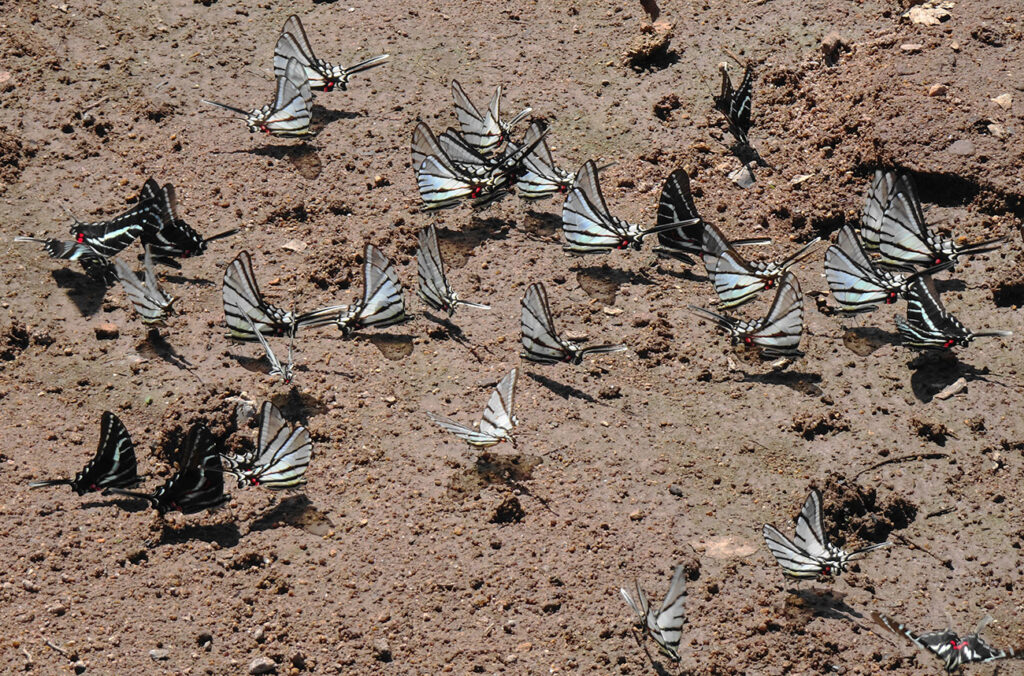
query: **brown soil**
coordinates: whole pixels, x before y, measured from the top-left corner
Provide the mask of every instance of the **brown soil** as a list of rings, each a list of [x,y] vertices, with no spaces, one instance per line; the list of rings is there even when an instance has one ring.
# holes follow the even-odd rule
[[[878,609],[924,631],[952,624],[964,632],[988,612],[996,618],[985,634],[997,646],[1024,645],[1021,567],[1024,418],[1020,416],[1024,189],[1024,67],[1018,2],[958,2],[940,26],[911,25],[895,2],[662,2],[659,20],[673,25],[667,45],[636,2],[315,3],[296,6],[321,57],[343,61],[387,51],[394,61],[317,100],[318,135],[306,142],[267,140],[199,101],[205,97],[249,107],[270,100],[272,45],[289,9],[231,1],[149,3],[143,10],[88,0],[71,4],[14,2],[4,10],[0,57],[0,222],[3,235],[66,235],[65,205],[81,218],[100,219],[122,210],[148,176],[175,183],[183,216],[204,233],[245,228],[162,278],[184,312],[155,338],[134,318],[120,289],[100,293],[85,276],[24,244],[10,244],[0,263],[1,549],[0,672],[68,673],[79,659],[88,673],[246,673],[254,658],[269,657],[281,673],[651,673],[618,590],[636,578],[659,601],[676,563],[688,562],[689,596],[679,667],[658,659],[670,674],[935,674],[938,661],[873,633],[867,612]],[[478,102],[502,83],[508,112],[527,105],[548,122],[555,159],[571,168],[590,158],[618,162],[601,176],[613,213],[635,222],[651,223],[662,180],[680,164],[690,170],[699,208],[733,237],[772,235],[774,256],[858,218],[864,184],[879,165],[914,171],[930,221],[967,238],[1008,235],[1001,251],[957,267],[955,280],[941,282],[945,304],[970,328],[1014,329],[1015,338],[982,340],[953,357],[919,357],[898,344],[890,308],[854,321],[830,316],[819,256],[796,271],[807,296],[806,356],[781,373],[739,354],[685,306],[713,302],[702,272],[641,251],[572,260],[558,246],[559,200],[533,205],[509,198],[485,212],[420,213],[407,146],[417,118],[439,131],[454,122],[448,86],[454,76]],[[192,420],[206,419],[230,446],[250,442],[252,425],[234,429],[239,394],[258,402],[270,398],[310,427],[316,448],[307,488],[297,495],[237,490],[222,511],[162,521],[133,501],[27,488],[30,479],[72,475],[94,451],[101,411],[115,410],[133,434],[149,488],[168,474],[168,458]],[[223,337],[220,289],[224,265],[246,248],[268,300],[287,308],[347,301],[360,291],[363,244],[371,241],[395,261],[408,288],[415,280],[416,231],[435,221],[456,289],[494,309],[456,314],[465,343],[426,318],[344,342],[331,328],[300,335],[294,390],[261,376],[258,346],[233,344]],[[832,585],[787,583],[760,540],[761,524],[789,525],[812,485],[824,491],[828,524],[838,543],[893,540]],[[718,65],[730,52],[757,65],[753,142],[769,164],[748,191],[734,186],[724,124],[710,106]],[[519,299],[533,281],[545,282],[561,328],[631,349],[571,367],[538,367],[518,359]],[[492,383],[518,364],[518,445],[481,457],[428,422],[425,410],[469,420],[480,413]],[[962,376],[968,387],[947,400],[934,396]],[[100,341],[94,328],[116,323],[119,337]],[[1014,97],[1008,111],[991,100],[1003,93]],[[908,454],[919,458],[859,471]],[[999,673],[1024,673],[1018,661]]]

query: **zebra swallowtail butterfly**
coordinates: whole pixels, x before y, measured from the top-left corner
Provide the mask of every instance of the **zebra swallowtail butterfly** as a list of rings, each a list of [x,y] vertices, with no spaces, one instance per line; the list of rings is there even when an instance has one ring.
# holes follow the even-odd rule
[[[787,576],[798,579],[813,578],[820,581],[847,571],[849,562],[879,548],[889,546],[888,542],[868,546],[848,553],[830,543],[826,537],[823,519],[821,493],[815,489],[808,496],[796,521],[795,536],[792,541],[770,524],[764,524],[762,532],[767,546]]]
[[[906,320],[898,316],[895,319],[898,330],[907,344],[913,347],[932,350],[947,350],[955,346],[967,347],[976,337],[1007,337],[1012,335],[1012,331],[989,330],[976,332],[970,331],[955,317],[944,308],[939,295],[930,276],[922,274],[913,279],[910,283],[907,297],[908,307]]]
[[[560,337],[555,329],[544,285],[538,282],[530,285],[522,301],[521,327],[522,331],[522,348],[521,357],[537,363],[548,364],[563,362],[579,365],[586,356],[593,354],[611,353],[624,351],[628,348],[622,344],[602,345],[584,348],[575,343]]]
[[[922,275],[930,275],[953,266],[950,261],[909,276],[879,269],[874,265],[862,246],[859,238],[853,228],[847,224],[838,231],[836,244],[829,247],[825,254],[825,274],[833,296],[840,305],[840,310],[847,313],[869,312],[877,309],[879,303],[892,304],[900,297],[907,297],[912,279]]]
[[[499,109],[502,87],[498,87],[491,99],[486,115],[482,115],[468,98],[458,82],[453,79],[451,85],[452,95],[454,100],[457,118],[465,140],[480,152],[486,155],[493,153],[503,143],[509,140],[511,129],[533,111],[530,107],[526,108],[506,123],[500,119]]]
[[[718,229],[711,224],[705,224],[703,241],[704,247],[703,261],[709,278],[713,284],[720,299],[719,308],[723,309],[740,305],[753,299],[761,290],[774,288],[775,284],[793,265],[809,256],[814,246],[821,240],[818,236],[789,257],[780,262],[747,261],[739,255]]]
[[[112,257],[127,247],[143,234],[145,230],[159,227],[159,218],[156,205],[151,201],[141,201],[134,207],[110,220],[94,222],[82,222],[68,211],[68,216],[74,221],[69,230],[77,243],[87,245],[98,253],[108,257]]]
[[[224,492],[224,476],[216,441],[204,423],[196,423],[190,430],[180,454],[179,470],[151,494],[112,488],[105,492],[148,500],[161,515],[174,510],[189,514],[208,509],[214,509],[226,503],[229,498]]]
[[[753,79],[753,67],[749,62],[745,68],[744,77],[738,89],[734,89],[725,64],[720,65],[720,71],[722,76],[720,94],[714,98],[714,106],[726,118],[730,131],[740,145],[749,146],[748,134],[751,126],[752,93]]]
[[[117,275],[113,265],[109,259],[96,251],[90,246],[78,242],[64,241],[53,238],[39,238],[23,236],[14,237],[14,242],[27,242],[41,244],[51,258],[75,261],[79,262],[88,276],[94,280],[108,286],[117,282]]]
[[[957,245],[953,239],[945,238],[931,231],[926,223],[920,201],[913,180],[906,174],[895,180],[887,207],[884,212],[879,232],[879,249],[884,261],[897,266],[933,266],[949,261],[955,263],[962,256],[975,255],[992,251],[1000,247],[1006,239],[996,238],[964,246]]]
[[[988,617],[980,623],[975,632],[962,638],[950,629],[916,635],[904,625],[883,614],[872,612],[871,617],[880,626],[890,632],[904,637],[916,646],[934,654],[942,662],[947,673],[952,673],[971,663],[985,663],[1005,659],[1024,658],[1024,648],[997,650],[980,637],[980,632],[991,618]]]
[[[277,77],[275,101],[251,112],[204,99],[205,103],[219,107],[235,113],[245,120],[250,133],[258,131],[277,136],[299,136],[308,134],[312,105],[312,95],[305,71],[301,64],[294,59],[289,59],[282,75]]]
[[[272,350],[268,342],[261,332],[257,330],[255,325],[250,317],[246,316],[246,318],[249,322],[253,334],[257,337],[265,352],[271,368],[268,373],[271,377],[276,376],[280,376],[285,385],[291,384],[294,377],[293,347],[295,327],[293,323],[290,333],[288,352],[288,363],[283,366]]]
[[[597,167],[592,160],[587,160],[577,174],[574,183],[563,205],[562,218],[563,233],[566,239],[563,249],[575,254],[604,253],[617,249],[633,248],[640,251],[643,238],[649,235],[698,223],[699,219],[692,218],[681,221],[660,224],[646,229],[611,215],[600,189]]]
[[[444,416],[428,412],[428,417],[445,430],[464,440],[471,445],[481,447],[489,447],[507,439],[514,447],[516,443],[511,433],[513,427],[519,424],[513,412],[514,404],[514,393],[517,376],[517,369],[513,368],[496,386],[489,399],[477,429],[463,425]]]
[[[733,343],[741,342],[748,346],[760,348],[763,357],[798,356],[802,354],[798,349],[803,327],[803,299],[799,284],[792,272],[784,272],[777,293],[767,315],[761,319],[746,321],[727,317],[692,305],[688,308],[696,314],[716,322],[719,326],[731,335]]]
[[[408,320],[405,312],[404,293],[393,264],[373,244],[367,244],[365,249],[364,272],[364,292],[362,298],[337,315],[336,324],[346,337],[363,328],[390,326]]]
[[[138,277],[125,263],[117,259],[113,261],[119,280],[135,310],[142,318],[143,323],[149,324],[162,323],[167,316],[174,313],[173,304],[177,298],[167,296],[159,287],[154,270],[150,249],[146,246],[144,256],[144,273],[142,282]]]
[[[298,15],[290,15],[286,21],[275,47],[274,56],[275,77],[281,78],[286,72],[289,60],[294,59],[303,69],[311,89],[327,92],[332,91],[336,86],[342,90],[346,90],[350,76],[384,64],[389,60],[389,54],[378,55],[346,68],[340,65],[335,65],[316,57]]]
[[[289,426],[276,406],[268,401],[262,405],[260,426],[256,447],[252,452],[240,455],[223,454],[224,472],[237,478],[239,488],[258,486],[273,489],[293,488],[306,483],[305,474],[312,456],[312,445],[309,433],[302,425]]]
[[[30,488],[35,488],[59,485],[68,485],[79,495],[112,487],[127,488],[137,485],[140,479],[137,473],[137,464],[133,441],[123,423],[113,412],[106,411],[101,415],[101,432],[96,453],[86,466],[72,479],[62,479],[35,481],[29,484]]]
[[[863,209],[861,215],[861,226],[860,233],[865,247],[872,250],[878,250],[880,245],[883,215],[888,207],[895,183],[895,175],[891,172],[876,170],[872,181],[866,190]]]
[[[445,312],[451,318],[459,305],[489,310],[491,306],[460,300],[445,275],[444,265],[438,245],[435,227],[431,224],[419,233],[417,257],[418,281],[417,294],[428,306],[438,311]]]
[[[521,196],[527,199],[541,199],[549,197],[556,193],[565,194],[572,187],[573,175],[557,167],[543,136],[546,130],[537,122],[533,122],[528,128],[521,145],[529,146],[533,145],[533,149],[523,158],[521,171],[518,177],[517,187]]]
[[[635,587],[637,598],[636,603],[625,588],[620,588],[620,592],[624,599],[637,616],[638,624],[658,645],[660,651],[670,659],[676,662],[681,661],[678,652],[682,627],[685,622],[685,615],[683,607],[686,598],[685,573],[683,565],[677,565],[674,571],[669,590],[663,601],[660,609],[656,612],[636,580]]]
[[[238,229],[231,229],[214,235],[205,239],[186,222],[178,217],[174,185],[167,183],[162,187],[151,177],[145,183],[139,197],[139,203],[147,202],[155,205],[158,215],[156,227],[148,227],[143,230],[141,237],[143,245],[149,247],[155,261],[178,269],[182,266],[172,258],[185,258],[202,255],[206,250],[208,243],[238,233]]]
[[[683,168],[674,171],[665,181],[659,201],[656,224],[660,226],[665,224],[696,221],[691,224],[664,231],[658,233],[659,246],[654,247],[654,252],[660,256],[673,258],[692,265],[694,261],[689,254],[700,256],[704,254],[704,236],[705,224],[694,204],[690,189],[689,177]],[[729,242],[725,248],[732,246],[771,244],[771,238],[754,238]],[[721,234],[716,231],[718,239],[725,241]]]

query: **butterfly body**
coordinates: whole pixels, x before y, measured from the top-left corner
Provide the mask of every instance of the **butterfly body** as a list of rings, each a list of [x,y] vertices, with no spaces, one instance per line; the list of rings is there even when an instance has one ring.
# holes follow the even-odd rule
[[[995,649],[979,636],[983,622],[975,633],[962,637],[950,629],[916,635],[904,625],[883,614],[872,612],[871,617],[881,627],[893,633],[904,637],[918,647],[931,653],[941,660],[947,673],[952,673],[961,669],[964,665],[974,663],[986,663],[1005,659],[1024,658],[1024,649]]]
[[[203,100],[207,103],[234,112],[244,120],[250,133],[260,132],[282,137],[307,135],[310,131],[309,124],[311,119],[312,95],[305,71],[296,59],[292,58],[287,63],[282,73],[277,77],[275,98],[273,102],[256,109],[248,111],[212,101]]]
[[[268,401],[263,404],[261,411],[261,420],[256,447],[252,453],[237,455],[225,453],[222,457],[225,467],[224,471],[237,479],[239,488],[260,486],[272,489],[295,488],[306,483],[305,474],[312,456],[312,444],[308,430],[302,425],[288,426],[278,408]]]
[[[51,258],[75,261],[79,262],[88,276],[94,280],[108,286],[117,281],[116,271],[110,259],[98,252],[87,244],[53,238],[42,238],[19,236],[14,238],[14,242],[25,242],[42,244],[44,249]]]
[[[311,89],[327,92],[332,91],[336,88],[345,91],[352,75],[383,65],[389,61],[389,54],[384,54],[372,57],[348,67],[333,64],[316,56],[313,50],[300,19],[297,15],[290,15],[286,21],[276,44],[274,54],[274,63],[275,75],[279,77],[285,73],[289,59],[295,59],[303,69]]]
[[[663,600],[660,610],[656,610],[651,604],[636,580],[635,589],[637,597],[635,601],[624,588],[620,588],[621,595],[637,616],[637,623],[657,644],[660,651],[670,659],[676,662],[681,661],[678,653],[682,626],[685,622],[684,604],[686,596],[684,567],[680,565],[675,568],[669,591]]]
[[[393,265],[381,251],[371,244],[366,244],[364,259],[364,291],[363,296],[337,315],[335,323],[346,337],[361,329],[373,327],[381,328],[403,322],[408,319],[405,310],[404,291]]]
[[[948,350],[955,346],[968,347],[977,337],[1005,337],[1013,335],[1010,331],[987,330],[974,332],[970,330],[944,307],[931,277],[925,274],[921,274],[912,278],[907,291],[908,306],[906,319],[896,316],[895,321],[899,332],[907,345],[915,348],[929,350]]]

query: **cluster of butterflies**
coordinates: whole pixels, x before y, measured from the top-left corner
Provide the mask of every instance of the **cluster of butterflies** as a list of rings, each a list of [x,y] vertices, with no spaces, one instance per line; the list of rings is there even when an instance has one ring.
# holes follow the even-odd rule
[[[975,338],[990,336],[1001,337],[1010,336],[1013,332],[997,330],[971,331],[944,308],[932,277],[936,273],[953,268],[960,258],[990,252],[1002,245],[1003,237],[962,246],[928,227],[913,179],[908,175],[897,176],[891,172],[877,171],[866,193],[859,236],[848,224],[839,231],[836,244],[829,247],[825,255],[825,273],[832,293],[842,312],[853,314],[874,311],[881,303],[892,304],[902,296],[908,303],[907,317],[896,317],[897,328],[907,345],[925,350],[947,350],[955,346],[967,347]],[[873,257],[868,254],[869,250],[878,253]]]
[[[388,54],[378,55],[348,67],[333,64],[316,57],[298,15],[290,15],[286,21],[275,46],[273,62],[276,81],[275,101],[250,111],[204,99],[205,103],[225,109],[239,116],[245,123],[250,133],[261,132],[276,136],[289,137],[309,134],[312,115],[313,91],[329,92],[336,88],[346,91],[349,78],[353,75],[384,64],[390,59]]]
[[[306,483],[305,474],[313,452],[309,432],[301,425],[289,425],[272,402],[265,402],[262,407],[256,445],[251,451],[240,454],[225,453],[204,423],[198,422],[191,427],[178,453],[177,471],[163,484],[150,493],[132,491],[143,479],[138,475],[135,447],[127,428],[116,415],[109,411],[102,413],[100,437],[96,454],[73,479],[58,479],[30,482],[30,488],[60,485],[68,485],[79,495],[97,491],[139,498],[147,501],[162,514],[173,511],[190,514],[222,506],[229,498],[224,492],[224,475],[236,477],[238,487],[257,486],[273,489],[293,488]]]
[[[769,550],[782,568],[784,575],[797,580],[812,579],[824,582],[847,571],[850,562],[874,550],[888,546],[889,542],[874,544],[848,552],[832,544],[826,536],[820,492],[815,489],[810,492],[796,520],[794,537],[790,539],[770,524],[763,524],[762,533]],[[1024,649],[994,649],[979,636],[983,624],[973,633],[962,638],[950,629],[917,635],[885,615],[872,612],[871,616],[882,628],[908,639],[915,645],[932,653],[941,660],[947,672],[951,673],[966,664],[1024,657]],[[640,587],[639,582],[635,583],[637,597],[636,602],[624,588],[620,590],[624,599],[637,616],[639,629],[655,641],[662,653],[674,661],[680,661],[678,650],[685,618],[683,607],[686,595],[684,569],[681,565],[676,567],[669,589],[659,610],[655,610]]]

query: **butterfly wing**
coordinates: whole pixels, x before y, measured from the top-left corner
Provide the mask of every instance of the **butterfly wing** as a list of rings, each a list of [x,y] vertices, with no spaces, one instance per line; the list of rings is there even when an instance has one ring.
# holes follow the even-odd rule
[[[729,248],[719,253],[713,253],[709,251],[704,254],[704,261],[707,273],[720,299],[719,308],[735,307],[751,300],[773,281],[773,276],[764,274],[752,268],[734,249]],[[704,238],[714,242],[715,236]],[[706,233],[711,229],[705,229]]]
[[[889,204],[890,196],[893,190],[895,182],[895,174],[876,169],[873,179],[866,189],[864,204],[861,215],[861,237],[868,248],[877,250],[880,246],[882,221],[884,213]]]
[[[464,138],[474,147],[482,153],[489,154],[495,150],[502,140],[502,130],[498,119],[489,113],[485,116],[481,114],[468,98],[458,82],[453,79],[451,85],[457,118]]]
[[[685,571],[683,565],[678,565],[675,569],[669,590],[663,600],[660,610],[655,614],[647,614],[647,622],[651,634],[655,639],[666,655],[675,661],[679,661],[678,649],[681,638],[681,630],[685,620],[684,604],[686,599],[685,578]]]
[[[663,186],[659,201],[656,224],[660,225],[693,219],[697,219],[696,223],[657,233],[660,246],[653,249],[657,254],[676,258],[692,264],[692,259],[686,254],[702,255],[704,250],[703,245],[704,224],[692,198],[688,174],[681,167],[668,176]]]
[[[420,232],[418,240],[417,263],[418,279],[417,294],[428,306],[436,310],[448,313],[450,317],[455,311],[454,292],[445,274],[443,262],[438,245],[435,227],[431,224]]]
[[[884,260],[895,265],[931,265],[943,262],[941,253],[933,250],[930,235],[916,191],[911,179],[906,174],[896,180],[887,207],[884,212],[879,232],[879,248]]]
[[[539,122],[534,122],[528,128],[522,144],[528,146],[535,142],[533,149],[522,158],[522,171],[519,175],[517,185],[521,196],[527,199],[542,199],[557,193],[565,193],[569,190],[573,179],[572,175],[560,169],[555,165],[545,139],[540,138],[543,130]]]
[[[495,438],[506,438],[512,440],[510,433],[518,421],[514,414],[514,397],[517,374],[517,369],[513,368],[498,384],[492,393],[479,424],[480,432]]]
[[[768,524],[764,524],[762,533],[769,550],[782,568],[785,575],[799,579],[818,578],[823,570],[825,564],[801,549],[775,528]]]
[[[564,249],[573,253],[603,253],[629,243],[616,221],[611,217],[599,186],[596,166],[592,160],[588,160],[579,171],[563,206],[562,217],[562,227],[566,242]]]
[[[426,209],[437,209],[455,206],[461,201],[474,195],[478,189],[455,170],[450,163],[437,156],[426,156],[417,171],[417,178],[418,188]]]
[[[292,315],[264,301],[253,272],[250,255],[247,251],[242,251],[226,268],[223,283],[223,303],[226,323],[231,337],[243,340],[251,340],[255,338],[250,319],[259,332],[280,335],[290,332],[294,323]]]
[[[293,428],[287,424],[278,408],[268,401],[263,404],[261,412],[261,423],[257,441],[257,457],[251,470],[244,473],[243,481],[251,485],[256,485],[274,489],[291,488],[306,483],[305,474],[311,459],[312,447],[310,436],[305,427],[297,425]]]
[[[797,519],[794,542],[798,548],[817,559],[828,559],[832,554],[833,549],[829,543],[825,533],[823,517],[821,493],[815,489],[809,494]]]
[[[543,284],[538,282],[529,286],[522,302],[521,326],[522,332],[521,340],[523,349],[521,356],[525,359],[540,363],[553,363],[570,360],[573,356],[555,330]]]
[[[289,60],[285,68],[284,76],[277,79],[277,90],[274,102],[269,112],[257,121],[259,128],[268,133],[279,136],[301,136],[309,133],[310,113],[312,106],[312,95],[306,72],[295,58]]]
[[[406,320],[403,290],[392,263],[373,244],[367,244],[365,250],[364,273],[364,295],[358,312],[350,318],[342,329],[350,331],[356,328],[383,327],[399,323]]]
[[[890,288],[886,279],[877,273],[864,252],[851,227],[847,225],[840,230],[836,245],[830,246],[825,252],[825,273],[831,292],[843,311],[850,312],[867,312],[876,309],[879,303],[888,302],[895,298],[896,290]]]
[[[443,429],[455,435],[461,439],[474,446],[483,447],[488,447],[496,444],[502,439],[500,438],[457,422],[449,418],[428,412],[427,415],[432,421]]]
[[[79,495],[109,487],[128,487],[136,485],[139,481],[134,445],[129,433],[121,420],[113,412],[105,411],[101,417],[101,431],[96,453],[87,465],[78,473],[73,481],[72,486]]]

